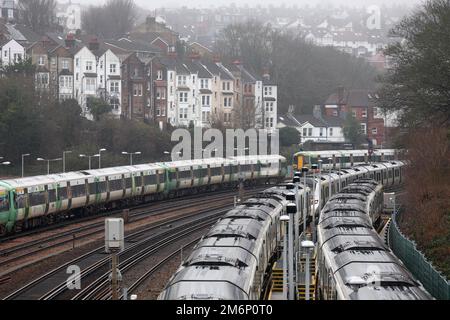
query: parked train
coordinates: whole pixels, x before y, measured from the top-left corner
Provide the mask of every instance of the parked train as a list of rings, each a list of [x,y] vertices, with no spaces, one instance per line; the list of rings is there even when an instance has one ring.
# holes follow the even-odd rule
[[[341,300],[427,300],[431,297],[413,277],[400,261],[383,242],[372,226],[377,213],[381,212],[383,204],[383,195],[381,185],[370,179],[357,179],[346,187],[338,194],[331,197],[321,212],[317,229],[318,249],[317,261],[318,265],[318,281],[319,293],[322,299]]]
[[[235,185],[241,179],[246,183],[266,182],[270,180],[278,181],[284,178],[287,172],[286,165],[286,159],[276,154],[266,156],[253,156],[226,158],[217,158],[126,166],[101,169],[22,178],[0,181],[0,235],[50,223],[74,215],[94,213],[101,209],[107,209],[138,202],[142,202],[195,192]]]
[[[305,151],[299,152],[294,155],[293,164],[294,170],[299,170],[304,167],[311,168],[312,165],[318,165],[320,160],[322,160],[322,170],[345,168],[350,168],[359,165],[366,164],[370,161],[373,162],[392,161],[397,159],[397,150],[391,149],[379,149],[374,151],[372,155],[369,155],[368,150],[341,150],[319,151]]]
[[[276,243],[283,237],[280,221],[281,216],[287,203],[292,200],[293,191],[299,208],[295,219],[300,227],[302,224],[303,206],[306,201],[307,216],[311,216],[314,211],[321,208],[320,203],[324,203],[337,192],[357,179],[375,179],[385,186],[397,185],[402,182],[402,169],[405,163],[397,161],[381,163],[342,170],[340,174],[340,185],[337,173],[325,174],[315,179],[311,177],[307,178],[307,187],[301,183],[291,184],[286,184],[270,188],[232,210],[215,224],[209,233],[205,235],[171,278],[160,295],[159,299],[171,300],[184,299],[228,299],[237,300],[260,299],[263,289],[263,283],[271,269],[271,264],[277,257]],[[369,209],[375,221],[379,208],[374,207]],[[308,203],[309,195],[314,190],[314,203]],[[323,201],[317,201],[320,193]],[[368,188],[372,188],[372,184],[367,182]],[[349,203],[355,201],[348,196]],[[360,210],[368,210],[364,207]]]

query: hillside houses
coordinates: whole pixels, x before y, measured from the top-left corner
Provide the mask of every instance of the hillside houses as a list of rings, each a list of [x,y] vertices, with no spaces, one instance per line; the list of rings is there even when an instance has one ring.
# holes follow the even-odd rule
[[[277,84],[270,82],[270,76],[266,72],[257,73],[246,68],[242,62],[224,63],[205,49],[202,54],[191,47],[190,53],[180,56],[173,49],[172,40],[164,33],[150,42],[142,39],[128,37],[120,39],[99,39],[95,36],[51,33],[39,35],[24,27],[10,24],[4,24],[6,30],[0,43],[1,53],[1,65],[6,66],[28,60],[35,66],[35,85],[37,90],[47,92],[61,101],[74,98],[81,107],[82,115],[88,119],[93,120],[91,106],[100,100],[109,105],[111,116],[155,123],[162,129],[168,125],[176,127],[187,126],[211,127],[217,123],[226,127],[265,128],[272,130],[277,127]]]

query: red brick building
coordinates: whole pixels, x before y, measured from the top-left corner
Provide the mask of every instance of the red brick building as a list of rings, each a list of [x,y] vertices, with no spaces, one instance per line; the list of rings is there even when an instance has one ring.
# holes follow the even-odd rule
[[[345,119],[349,113],[360,122],[362,132],[366,135],[368,139],[372,141],[374,146],[379,146],[385,143],[385,125],[383,116],[379,113],[375,104],[378,98],[378,95],[366,89],[354,89],[346,90],[342,87],[340,87],[337,92],[331,95],[324,104],[324,112],[326,116],[338,116]]]

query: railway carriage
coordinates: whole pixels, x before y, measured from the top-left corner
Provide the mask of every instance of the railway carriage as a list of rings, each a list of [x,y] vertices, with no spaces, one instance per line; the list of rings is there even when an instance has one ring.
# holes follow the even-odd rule
[[[27,228],[45,224],[74,215],[85,214],[90,214],[102,209],[126,205],[134,201],[147,201],[176,195],[180,195],[202,191],[208,189],[215,189],[225,186],[235,186],[239,181],[241,175],[245,182],[253,184],[259,181],[278,180],[286,175],[286,161],[282,156],[270,156],[219,158],[159,163],[107,168],[102,169],[73,172],[0,181],[0,235],[21,230],[23,227]]]

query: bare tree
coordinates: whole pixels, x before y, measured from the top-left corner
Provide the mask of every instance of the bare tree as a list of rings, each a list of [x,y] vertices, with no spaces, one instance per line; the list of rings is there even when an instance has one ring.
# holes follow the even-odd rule
[[[117,38],[125,35],[133,28],[135,19],[136,21],[137,12],[135,4],[133,0],[109,0],[104,6],[90,6],[89,9],[84,12],[82,17],[83,29],[88,33],[95,34],[104,38]]]
[[[30,27],[37,32],[42,32],[46,31],[55,25],[56,21],[56,0],[19,0],[18,3],[21,15],[21,19],[24,24]]]

